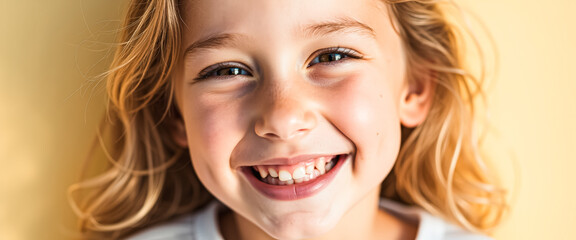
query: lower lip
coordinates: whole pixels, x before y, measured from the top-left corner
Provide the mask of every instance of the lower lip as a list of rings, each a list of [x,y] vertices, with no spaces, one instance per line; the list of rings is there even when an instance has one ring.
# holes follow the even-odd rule
[[[264,195],[272,199],[286,201],[302,199],[313,195],[319,192],[328,186],[337,174],[344,162],[348,159],[349,155],[338,160],[336,165],[328,172],[310,181],[288,185],[273,185],[265,183],[256,178],[252,172],[248,167],[244,167],[242,171],[244,173],[251,185]]]

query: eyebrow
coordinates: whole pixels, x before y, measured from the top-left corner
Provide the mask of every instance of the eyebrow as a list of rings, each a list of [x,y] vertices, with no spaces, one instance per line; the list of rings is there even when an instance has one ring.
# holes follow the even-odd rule
[[[186,49],[184,53],[185,56],[191,54],[200,49],[215,49],[233,45],[242,35],[241,34],[225,33],[219,33],[221,34],[212,35],[194,42],[189,46]]]
[[[318,23],[306,26],[303,28],[306,37],[317,37],[337,32],[355,32],[368,35],[371,37],[375,37],[375,32],[372,28],[367,25],[356,20],[351,18],[338,18],[336,20]]]
[[[304,36],[310,38],[319,37],[337,32],[355,32],[367,35],[371,37],[375,37],[375,33],[373,29],[367,25],[351,18],[339,18],[335,20],[307,25],[303,27]],[[184,52],[184,56],[192,54],[201,49],[216,49],[234,45],[235,42],[244,35],[236,33],[219,33],[196,41],[186,48]]]

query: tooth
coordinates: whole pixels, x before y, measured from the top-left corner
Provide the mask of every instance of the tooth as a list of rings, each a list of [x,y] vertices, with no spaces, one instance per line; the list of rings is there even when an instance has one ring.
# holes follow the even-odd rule
[[[335,162],[336,161],[333,160],[329,161],[327,164],[326,162],[325,170],[328,171],[332,169],[335,163]]]
[[[268,168],[268,170],[270,174],[270,176],[274,177],[275,178],[279,177],[278,173],[277,172],[274,168]]]
[[[304,178],[300,178],[298,179],[294,179],[295,184],[296,183],[300,183],[304,181]]]
[[[310,175],[310,180],[317,178],[320,174],[321,175],[319,170],[317,169],[313,170],[315,171]]]
[[[298,168],[294,169],[292,176],[293,179],[300,179],[304,177],[306,173],[305,174],[305,170],[304,167],[296,167]]]
[[[265,178],[268,176],[268,171],[263,167],[257,166],[259,167],[257,167],[261,177],[262,178],[264,179]]]
[[[314,168],[314,163],[307,163],[306,166],[306,174],[308,174],[308,175],[313,173],[315,166]]]
[[[278,176],[281,181],[285,181],[292,180],[292,176],[288,171],[284,170],[280,170],[278,174]]]
[[[325,172],[325,163],[326,165],[325,159],[324,157],[320,157],[322,158],[318,158],[315,162],[315,166],[317,170],[318,169],[320,173],[320,174],[324,174]]]

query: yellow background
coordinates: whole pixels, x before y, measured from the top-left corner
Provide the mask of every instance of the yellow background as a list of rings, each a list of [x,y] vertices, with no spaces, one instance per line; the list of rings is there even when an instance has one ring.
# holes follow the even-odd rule
[[[65,188],[77,179],[80,167],[103,109],[103,90],[93,79],[105,69],[119,19],[125,1],[109,0],[12,1],[0,0],[0,240],[46,239],[67,239],[67,233],[74,226],[73,215],[66,202]],[[505,185],[510,188],[512,207],[510,213],[496,233],[496,239],[576,239],[576,173],[576,159],[573,155],[576,148],[576,16],[576,2],[569,0],[542,1],[530,0],[461,0],[462,6],[476,14],[491,32],[499,54],[499,69],[489,84],[489,122],[493,127],[486,146],[501,172]]]

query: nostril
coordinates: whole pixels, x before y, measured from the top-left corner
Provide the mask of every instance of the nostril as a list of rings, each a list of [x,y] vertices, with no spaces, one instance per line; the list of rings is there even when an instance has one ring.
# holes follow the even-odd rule
[[[273,133],[265,133],[263,136],[267,138],[279,138],[277,139],[282,138],[278,135]]]
[[[272,139],[280,139],[287,140],[298,136],[304,134],[310,130],[308,129],[298,129],[298,130],[291,132],[280,133],[272,132],[267,132],[263,134],[257,134],[265,138]]]

